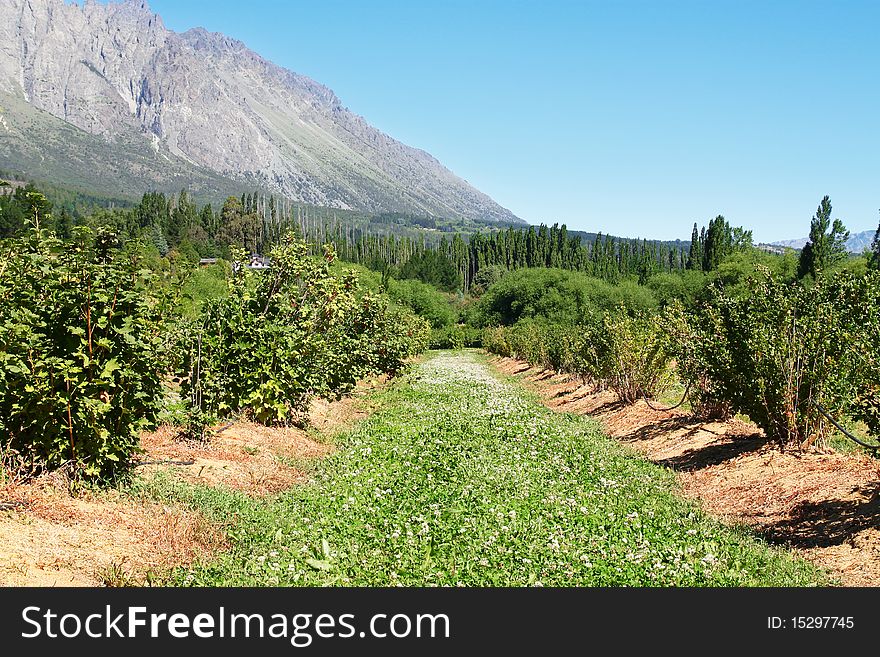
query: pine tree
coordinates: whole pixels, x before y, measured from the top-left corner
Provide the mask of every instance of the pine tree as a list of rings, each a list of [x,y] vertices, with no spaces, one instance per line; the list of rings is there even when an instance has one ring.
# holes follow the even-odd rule
[[[71,238],[74,224],[71,216],[68,212],[66,208],[62,208],[60,212],[53,219],[53,229],[57,237],[63,240],[67,240]]]

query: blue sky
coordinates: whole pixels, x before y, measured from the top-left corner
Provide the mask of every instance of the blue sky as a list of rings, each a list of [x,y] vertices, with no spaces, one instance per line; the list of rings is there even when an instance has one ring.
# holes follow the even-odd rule
[[[822,195],[829,194],[837,216],[854,232],[876,228],[880,217],[880,48],[877,31],[880,2],[753,2],[749,0],[575,2],[506,0],[432,1],[150,0],[149,4],[174,31],[200,26],[238,38],[264,57],[329,86],[349,108],[398,140],[430,152],[456,173],[528,222],[566,223],[570,228],[660,239],[689,239],[692,225],[722,214],[733,224],[747,226],[762,242],[804,236]]]

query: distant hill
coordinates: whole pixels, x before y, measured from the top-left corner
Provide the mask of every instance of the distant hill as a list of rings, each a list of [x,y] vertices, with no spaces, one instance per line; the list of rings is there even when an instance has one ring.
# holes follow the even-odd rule
[[[681,250],[690,249],[690,240],[670,240],[644,239],[649,243],[661,244],[667,247]],[[576,236],[580,238],[582,242],[591,244],[595,242],[600,235],[604,238],[610,236],[603,233],[598,233],[572,230],[568,229],[568,234],[573,237]],[[610,235],[616,241],[621,241],[638,242],[643,241],[643,238],[631,237],[621,237]]]
[[[850,253],[859,254],[870,247],[876,231],[871,230],[851,234],[846,244],[847,249]],[[788,240],[783,240],[771,243],[774,246],[787,247],[797,249],[802,249],[808,241],[807,237]]]
[[[342,104],[332,91],[317,82],[269,62],[234,39],[198,28],[180,34],[168,29],[144,1],[67,3],[63,0],[1,0],[0,5],[0,167],[28,178],[47,180],[110,196],[133,198],[150,189],[171,192],[187,186],[204,196],[238,187],[262,188],[301,203],[371,213],[394,212],[488,223],[523,223],[520,219],[444,167],[428,153],[406,145],[377,130]]]

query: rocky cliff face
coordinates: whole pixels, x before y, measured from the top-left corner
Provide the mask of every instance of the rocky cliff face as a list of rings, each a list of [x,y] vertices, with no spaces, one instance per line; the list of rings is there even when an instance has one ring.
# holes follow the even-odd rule
[[[294,199],[319,205],[373,211],[390,210],[494,221],[518,221],[514,215],[447,170],[429,154],[407,146],[378,131],[343,106],[333,92],[314,81],[270,63],[234,39],[197,28],[181,34],[168,30],[144,2],[66,4],[63,0],[1,0],[0,5],[0,90],[100,138],[111,139],[137,132],[143,137],[144,146],[227,176],[244,175]]]

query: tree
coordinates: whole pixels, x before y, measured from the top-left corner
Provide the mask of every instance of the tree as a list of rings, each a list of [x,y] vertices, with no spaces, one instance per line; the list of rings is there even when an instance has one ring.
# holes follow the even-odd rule
[[[201,210],[199,216],[199,221],[201,225],[210,237],[213,238],[219,227],[217,224],[217,216],[213,211],[211,204],[206,204]]]
[[[749,250],[750,248],[754,246],[753,239],[753,232],[750,230],[746,230],[741,226],[732,229],[732,246],[734,251],[740,252]]]
[[[700,236],[697,223],[695,221],[693,228],[690,247],[688,256],[687,265],[687,270],[698,270],[702,269],[702,245],[700,240]]]
[[[144,228],[148,227],[152,225],[158,226],[164,235],[170,220],[170,210],[168,200],[163,193],[157,192],[147,192],[143,196],[139,205],[135,207],[139,227]]]
[[[400,279],[417,279],[446,291],[454,291],[462,285],[462,278],[455,266],[447,257],[435,251],[426,251],[413,257],[400,269]]]
[[[880,226],[879,224],[871,246],[871,250],[869,256],[869,267],[873,269],[880,270]]]
[[[157,224],[153,224],[146,229],[146,239],[158,250],[159,254],[163,257],[167,255],[169,251],[169,245],[161,228]]]
[[[471,290],[472,294],[479,296],[491,287],[495,283],[500,280],[507,271],[504,266],[493,264],[479,269],[473,278]]]
[[[179,194],[176,205],[170,213],[168,227],[166,235],[167,240],[173,244],[179,244],[187,234],[187,231],[197,222],[197,206],[184,188]]]
[[[263,221],[259,216],[251,212],[246,212],[237,197],[229,196],[220,211],[220,226],[216,238],[219,245],[235,245],[242,246],[252,253],[258,253],[258,233]]]
[[[732,230],[729,224],[723,216],[719,215],[714,219],[710,221],[706,234],[705,243],[703,247],[703,271],[713,271],[717,268],[721,261],[733,251],[733,235]]]
[[[811,227],[808,241],[801,253],[798,269],[798,277],[802,278],[809,274],[815,278],[834,264],[846,258],[846,242],[849,237],[849,233],[840,219],[831,220],[832,205],[827,194],[821,201],[816,213],[811,221]]]
[[[34,228],[46,227],[46,223],[51,223],[52,204],[43,193],[39,192],[31,183],[26,186],[17,188],[13,196],[14,200],[22,210],[25,220]]]
[[[56,236],[63,240],[68,240],[72,237],[74,224],[72,218],[65,208],[62,208],[60,212],[53,217],[52,226],[52,230],[55,232]]]

